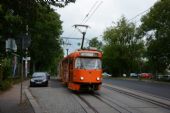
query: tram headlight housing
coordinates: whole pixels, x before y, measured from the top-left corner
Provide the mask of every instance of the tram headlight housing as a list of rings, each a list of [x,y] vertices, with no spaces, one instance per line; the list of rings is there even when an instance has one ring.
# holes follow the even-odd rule
[[[100,77],[95,78],[99,81],[100,79]]]
[[[84,77],[80,77],[80,80],[84,80]]]

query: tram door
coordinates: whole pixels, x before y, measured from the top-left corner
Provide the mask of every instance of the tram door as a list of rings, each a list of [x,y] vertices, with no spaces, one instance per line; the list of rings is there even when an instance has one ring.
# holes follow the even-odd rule
[[[69,61],[69,81],[72,82],[73,78],[73,60],[71,58]]]

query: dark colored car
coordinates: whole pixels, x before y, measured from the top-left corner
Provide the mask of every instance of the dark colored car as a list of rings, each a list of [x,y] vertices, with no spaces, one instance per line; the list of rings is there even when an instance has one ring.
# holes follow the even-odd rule
[[[41,86],[48,86],[48,78],[46,73],[44,72],[34,72],[31,79],[30,80],[30,86],[40,85]]]
[[[48,80],[50,80],[50,74],[47,72],[45,72],[47,76]]]

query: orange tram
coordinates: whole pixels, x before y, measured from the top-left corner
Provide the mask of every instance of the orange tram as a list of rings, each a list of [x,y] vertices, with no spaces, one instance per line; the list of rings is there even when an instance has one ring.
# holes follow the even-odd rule
[[[77,91],[82,90],[88,90],[92,91],[99,90],[102,83],[102,69],[101,62],[102,54],[100,51],[94,50],[79,50],[77,51],[72,53],[65,57],[61,62],[59,68],[59,76],[62,81],[63,82],[67,85],[69,89]]]

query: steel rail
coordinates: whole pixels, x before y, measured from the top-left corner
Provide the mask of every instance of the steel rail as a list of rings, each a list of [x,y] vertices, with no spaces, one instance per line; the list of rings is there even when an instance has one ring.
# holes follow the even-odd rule
[[[103,87],[108,89],[111,90],[124,94],[138,99],[145,101],[150,103],[164,108],[170,110],[170,105],[167,104],[159,101],[154,100],[150,98],[145,97],[140,95],[138,95],[134,93],[129,92],[116,88],[104,85],[103,86]]]
[[[122,113],[122,111],[118,110],[117,107],[112,106],[115,105],[124,110],[130,113],[132,113],[132,112],[125,108],[112,101],[111,100],[104,97],[98,94],[94,94],[93,96],[101,101],[106,104],[120,113]],[[106,101],[109,101],[111,103],[113,104],[110,104]]]

